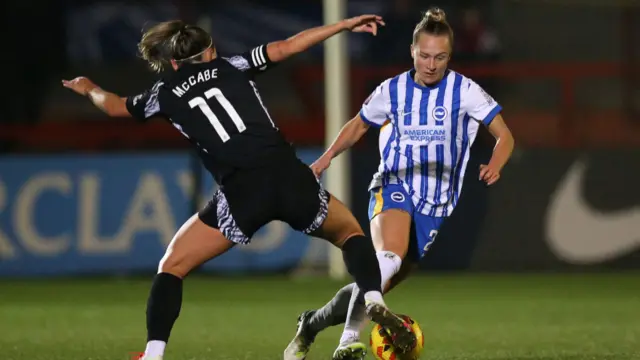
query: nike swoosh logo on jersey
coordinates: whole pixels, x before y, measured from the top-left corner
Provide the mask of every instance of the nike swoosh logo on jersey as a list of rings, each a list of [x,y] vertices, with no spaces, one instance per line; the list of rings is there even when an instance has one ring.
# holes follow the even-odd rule
[[[416,112],[415,111],[413,112],[408,112],[400,111],[402,112],[398,112],[398,116],[400,117],[404,117],[412,114]]]
[[[586,163],[582,160],[578,160],[570,167],[551,198],[546,219],[546,239],[553,253],[567,262],[575,264],[594,264],[617,258],[631,253],[640,248],[640,207],[636,206],[624,210],[605,212],[592,208],[584,198],[582,189]]]

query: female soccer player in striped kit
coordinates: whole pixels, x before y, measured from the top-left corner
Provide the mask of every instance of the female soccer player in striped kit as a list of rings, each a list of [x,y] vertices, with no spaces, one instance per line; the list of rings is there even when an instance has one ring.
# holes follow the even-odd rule
[[[415,27],[411,49],[415,68],[382,82],[365,102],[359,114],[345,125],[331,146],[312,166],[317,177],[328,168],[332,159],[355,144],[371,126],[380,128],[379,145],[381,162],[369,188],[371,195],[369,207],[370,229],[381,269],[382,285],[387,291],[404,278],[412,267],[411,261],[403,262],[409,250],[410,224],[415,223],[419,258],[425,255],[435,238],[441,225],[455,208],[460,196],[471,146],[481,125],[485,125],[497,141],[491,160],[480,168],[480,179],[490,186],[500,178],[500,171],[510,158],[514,145],[514,140],[500,113],[502,107],[474,81],[448,68],[453,42],[453,32],[442,10],[433,7]],[[317,333],[329,326],[347,321],[339,345],[333,356],[334,360],[363,359],[367,348],[359,339],[359,332],[364,323],[364,311],[361,294],[354,283],[340,290],[328,304],[316,311],[308,311],[300,315],[296,336],[285,351],[285,360],[304,359]]]

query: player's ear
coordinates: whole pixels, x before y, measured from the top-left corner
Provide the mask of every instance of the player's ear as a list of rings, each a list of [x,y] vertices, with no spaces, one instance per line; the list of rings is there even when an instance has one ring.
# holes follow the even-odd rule
[[[414,59],[414,46],[412,43],[410,46],[410,54],[412,59]]]
[[[178,69],[178,65],[175,59],[171,59],[170,62],[172,67],[176,72]]]
[[[202,59],[204,62],[208,62],[214,60],[216,57],[216,51],[214,47],[211,47],[206,50],[205,51],[202,56]]]

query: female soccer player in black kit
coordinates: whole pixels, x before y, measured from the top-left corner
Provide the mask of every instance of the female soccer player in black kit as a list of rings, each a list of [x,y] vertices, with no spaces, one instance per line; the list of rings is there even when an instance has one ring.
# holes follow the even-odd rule
[[[220,57],[210,35],[203,29],[177,20],[161,23],[146,31],[139,44],[140,54],[158,73],[170,64],[170,70],[148,90],[136,96],[124,97],[105,91],[83,76],[62,84],[81,95],[87,96],[95,105],[110,116],[136,118],[143,121],[153,118],[164,118],[180,131],[198,151],[204,165],[221,187],[202,211],[190,218],[178,231],[160,262],[158,272],[153,281],[147,305],[147,345],[143,360],[161,359],[172,328],[181,308],[183,278],[195,267],[222,254],[237,244],[247,244],[258,229],[273,220],[282,220],[297,230],[316,237],[324,238],[342,250],[347,269],[365,295],[368,317],[386,327],[393,335],[396,346],[409,348],[416,340],[408,325],[385,306],[381,292],[381,275],[373,246],[350,211],[344,204],[324,190],[309,167],[301,161],[273,123],[254,82],[255,76],[282,61],[342,31],[377,33],[377,25],[384,25],[380,16],[365,15],[306,30],[288,39],[259,46],[243,54],[229,57]]]

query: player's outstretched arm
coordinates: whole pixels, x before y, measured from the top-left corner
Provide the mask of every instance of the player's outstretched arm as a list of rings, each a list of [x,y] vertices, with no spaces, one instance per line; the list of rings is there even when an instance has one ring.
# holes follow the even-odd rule
[[[273,62],[277,62],[282,61],[315,45],[343,31],[362,32],[370,33],[375,36],[377,33],[378,25],[384,26],[384,22],[380,16],[374,15],[361,15],[332,24],[308,29],[297,34],[285,40],[277,41],[268,44],[267,51],[269,59]]]
[[[103,90],[89,79],[85,77],[78,77],[72,80],[62,80],[63,86],[70,89],[79,94],[88,97],[95,106],[110,116],[115,117],[131,117],[131,115],[127,109],[126,104],[126,98],[121,97],[116,94]]]
[[[318,177],[329,167],[331,160],[339,155],[346,150],[350,148],[361,139],[362,136],[366,133],[370,126],[361,117],[359,113],[358,115],[345,124],[342,128],[334,141],[321,157],[312,164],[311,168],[316,176]]]
[[[325,153],[332,158],[336,157],[346,150],[350,148],[361,139],[370,127],[367,123],[365,123],[359,114],[358,114],[343,126],[336,138]]]
[[[514,147],[514,139],[512,134],[501,115],[498,113],[488,126],[489,131],[496,140],[496,144],[493,151],[492,157],[487,165],[481,165],[480,170],[480,179],[485,181],[487,185],[491,185],[500,179],[500,173],[502,169],[506,164],[510,158]]]

